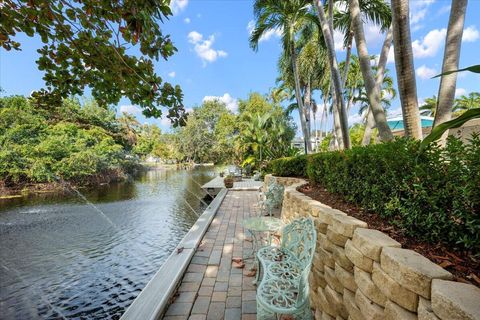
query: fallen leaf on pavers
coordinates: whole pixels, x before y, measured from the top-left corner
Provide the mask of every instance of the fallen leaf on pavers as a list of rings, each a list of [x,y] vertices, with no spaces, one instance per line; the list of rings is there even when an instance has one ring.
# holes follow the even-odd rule
[[[232,258],[232,261],[236,263],[239,263],[243,261],[243,259],[241,258]]]
[[[241,269],[245,267],[245,263],[241,262],[233,262],[232,265],[235,268]]]
[[[250,272],[246,272],[243,274],[247,277],[254,277],[256,274],[257,270],[253,269],[253,270],[248,271]]]
[[[295,318],[291,315],[282,315],[280,318],[280,320],[294,320]]]
[[[249,242],[253,242],[253,239],[249,238],[245,238],[244,241]]]
[[[177,254],[180,254],[182,251],[183,253],[184,247],[180,247],[178,248],[177,249]]]

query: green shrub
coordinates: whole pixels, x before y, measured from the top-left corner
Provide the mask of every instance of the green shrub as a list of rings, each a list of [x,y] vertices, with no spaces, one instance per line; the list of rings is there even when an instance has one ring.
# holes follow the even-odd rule
[[[303,177],[306,175],[307,161],[307,156],[301,155],[302,156],[280,158],[269,162],[266,169],[267,172],[277,176],[282,176]]]
[[[467,145],[457,139],[450,137],[445,148],[430,146],[423,152],[419,151],[420,142],[404,139],[400,139],[393,142],[353,148],[343,151],[325,152],[309,155],[303,176],[308,177],[311,183],[320,184],[331,192],[341,194],[346,200],[357,204],[369,211],[376,212],[404,230],[406,234],[433,243],[440,241],[449,245],[480,252],[480,138],[475,135]],[[294,171],[293,163],[303,163],[308,158],[304,157],[296,159],[280,159],[270,162],[269,167],[273,175],[299,176],[300,170]]]

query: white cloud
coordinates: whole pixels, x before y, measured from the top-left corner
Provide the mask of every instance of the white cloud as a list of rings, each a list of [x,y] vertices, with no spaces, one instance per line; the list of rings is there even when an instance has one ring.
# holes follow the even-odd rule
[[[382,43],[385,37],[385,34],[381,31],[380,26],[373,24],[370,22],[366,24],[364,28],[365,32],[365,38],[368,46],[374,46],[378,44]]]
[[[187,6],[188,4],[188,0],[171,0],[170,4],[170,8],[171,8],[173,14],[175,15],[179,13],[184,10]]]
[[[194,44],[194,50],[198,56],[202,59],[204,66],[209,62],[213,62],[220,57],[227,57],[227,52],[220,50],[216,50],[212,48],[213,42],[214,44],[215,39],[214,35],[210,35],[207,39],[203,39],[203,35],[195,31],[193,31],[188,34],[188,39],[190,43]]]
[[[260,37],[259,42],[267,41],[274,37],[280,38],[282,36],[283,30],[282,28],[277,28],[275,29],[269,30],[267,31]],[[255,27],[255,22],[252,20],[250,20],[247,25],[247,30],[249,34],[250,35],[251,35]]]
[[[436,29],[429,31],[422,40],[416,40],[412,43],[413,53],[415,58],[431,57],[435,56],[440,46],[444,43],[447,30],[444,28],[442,29]]]
[[[416,1],[411,1],[410,4],[410,24],[413,32],[414,31],[419,30],[424,26],[420,24],[424,21],[424,20],[427,15],[429,7],[429,6],[435,2],[435,0],[418,0]]]
[[[466,94],[466,90],[463,88],[457,88],[455,91],[455,97],[458,97]]]
[[[363,121],[363,115],[358,115],[360,114],[356,113],[351,115],[348,117],[348,124],[351,125],[358,123],[364,122]]]
[[[387,62],[388,63],[393,63],[395,62],[394,53],[394,49],[393,44],[390,48],[388,55]]]
[[[138,114],[142,111],[140,107],[132,105],[121,105],[119,109],[121,113],[125,112],[127,113],[134,114]]]
[[[334,34],[333,34],[335,50],[338,51],[344,51],[344,47],[343,44],[344,40],[344,36],[342,32],[338,30],[334,30]]]
[[[437,71],[435,69],[429,68],[425,65],[423,65],[416,69],[416,74],[419,78],[424,79],[429,79],[436,75],[437,73]]]
[[[233,98],[229,93],[226,93],[222,96],[206,96],[203,98],[203,102],[208,101],[212,101],[217,100],[226,104],[227,109],[235,113],[238,109],[238,103],[237,99]]]
[[[166,117],[167,116],[162,116],[160,120],[160,123],[165,126],[169,126],[167,127],[171,126],[171,120]]]
[[[168,76],[172,78],[174,78],[176,76],[176,72],[175,71],[171,71],[173,72],[168,73]]]
[[[187,17],[184,19],[184,21],[187,25],[188,24],[191,22],[191,19]]]
[[[480,34],[478,30],[477,30],[475,26],[469,26],[471,27],[467,27],[463,32],[462,41],[467,42],[474,42],[480,38]]]

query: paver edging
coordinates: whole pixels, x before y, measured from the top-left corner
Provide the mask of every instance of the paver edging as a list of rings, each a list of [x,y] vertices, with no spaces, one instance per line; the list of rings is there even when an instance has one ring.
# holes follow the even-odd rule
[[[122,316],[120,320],[131,320],[135,319],[150,320],[155,320],[160,318],[166,310],[170,299],[181,280],[200,242],[214,218],[228,191],[227,189],[222,189],[198,219],[189,231],[180,242],[176,248],[159,269]]]

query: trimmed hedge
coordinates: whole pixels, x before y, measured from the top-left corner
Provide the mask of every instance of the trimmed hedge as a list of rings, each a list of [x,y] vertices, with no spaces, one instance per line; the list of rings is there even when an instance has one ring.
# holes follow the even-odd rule
[[[423,152],[419,152],[419,142],[406,139],[400,139],[393,142],[353,148],[349,150],[318,153],[296,159],[286,158],[272,161],[269,166],[273,175],[286,176],[307,176],[312,184],[320,184],[329,191],[343,195],[346,200],[357,204],[369,211],[376,212],[404,230],[406,234],[433,243],[440,241],[459,248],[471,250],[475,254],[480,254],[480,138],[475,135],[467,145],[457,139],[450,137],[445,148],[432,146]]]
[[[269,162],[266,168],[267,173],[270,173],[276,176],[301,177],[305,177],[307,173],[307,155],[301,155],[296,157],[286,157],[273,160]]]

